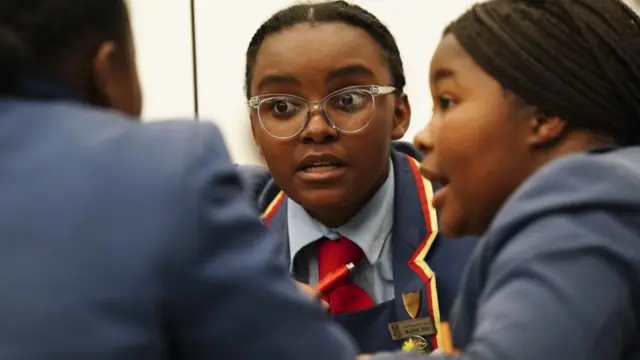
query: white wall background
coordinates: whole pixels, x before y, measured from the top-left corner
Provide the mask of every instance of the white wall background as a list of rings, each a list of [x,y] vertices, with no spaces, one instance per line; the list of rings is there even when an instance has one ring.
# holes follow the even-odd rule
[[[199,114],[202,121],[215,121],[222,130],[233,158],[240,163],[259,163],[251,137],[248,114],[243,92],[244,70],[244,54],[251,37],[260,24],[276,11],[292,3],[292,0],[238,0],[222,3],[218,0],[194,0],[198,82]],[[139,65],[145,97],[145,107],[144,116],[151,120],[170,117],[194,115],[194,98],[192,68],[190,0],[130,0],[134,29],[138,46]],[[429,62],[440,37],[442,29],[475,1],[468,0],[427,1],[421,0],[352,0],[373,13],[387,25],[396,38],[403,58],[408,85],[406,89],[412,104],[413,113],[411,126],[405,138],[410,141],[415,134],[429,120],[432,105],[428,83]]]
[[[131,16],[132,25],[137,48],[138,68],[143,89],[144,100],[143,117],[147,120],[160,120],[172,118],[194,119],[194,97],[192,60],[190,0],[128,0]]]

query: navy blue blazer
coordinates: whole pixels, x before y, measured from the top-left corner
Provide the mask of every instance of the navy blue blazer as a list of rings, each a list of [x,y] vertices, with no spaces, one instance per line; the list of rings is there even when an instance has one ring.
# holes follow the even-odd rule
[[[283,262],[275,254],[278,250],[260,222],[257,213],[247,201],[220,134],[213,125],[188,121],[141,124],[114,113],[100,111],[72,102],[35,102],[1,99],[0,104],[0,330],[0,359],[25,360],[62,359],[66,360],[219,359],[353,359],[356,352],[347,335],[320,309],[306,300],[296,289]]]
[[[447,240],[438,232],[438,215],[431,205],[431,198],[438,187],[420,175],[418,160],[421,156],[410,144],[395,141],[391,157],[394,164],[395,187],[393,216],[394,222],[391,239],[395,294],[395,299],[378,305],[367,310],[338,315],[334,317],[356,340],[362,352],[369,353],[400,349],[409,339],[392,327],[395,322],[431,318],[435,332],[420,333],[420,339],[426,341],[428,350],[450,347],[451,342],[448,323],[449,313],[454,301],[465,265],[476,243],[474,238]],[[289,243],[287,225],[287,196],[277,187],[266,168],[241,166],[241,173],[251,196],[261,212],[263,220],[275,233],[282,248],[281,259],[289,263]]]

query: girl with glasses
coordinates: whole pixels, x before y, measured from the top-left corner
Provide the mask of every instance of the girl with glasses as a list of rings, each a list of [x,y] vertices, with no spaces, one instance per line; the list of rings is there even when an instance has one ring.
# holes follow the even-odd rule
[[[391,33],[377,18],[362,8],[343,1],[296,5],[276,13],[257,30],[247,50],[246,91],[254,138],[264,157],[269,170],[243,169],[261,210],[263,219],[283,244],[285,259],[298,282],[313,286],[337,269],[353,264],[352,276],[339,282],[322,294],[336,320],[354,337],[363,352],[398,349],[403,346],[425,352],[448,346],[447,320],[463,267],[474,244],[474,240],[446,241],[439,235],[437,214],[430,204],[438,185],[423,178],[418,171],[419,154],[410,145],[394,141],[402,138],[408,128],[411,112],[408,96],[403,92],[405,81],[399,50]]]

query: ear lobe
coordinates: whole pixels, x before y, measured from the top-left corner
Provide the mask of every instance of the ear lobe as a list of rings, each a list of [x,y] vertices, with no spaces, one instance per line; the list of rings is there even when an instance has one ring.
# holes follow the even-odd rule
[[[94,83],[88,84],[90,92],[93,95],[91,101],[103,106],[109,107],[113,107],[117,97],[117,82],[116,65],[114,64],[117,45],[112,41],[108,41],[101,44],[95,53],[92,63],[92,74],[91,78]]]
[[[531,120],[531,133],[529,141],[532,146],[537,147],[548,146],[559,142],[567,134],[567,122],[556,116],[548,116],[538,111]]]
[[[391,140],[398,140],[402,138],[405,134],[408,129],[410,124],[411,114],[411,108],[410,103],[408,97],[404,92],[396,99],[396,105],[394,110],[394,114],[393,127],[391,135]]]

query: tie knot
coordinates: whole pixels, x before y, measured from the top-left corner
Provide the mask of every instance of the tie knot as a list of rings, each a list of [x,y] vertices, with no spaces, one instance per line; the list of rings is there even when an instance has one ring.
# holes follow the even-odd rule
[[[324,238],[319,243],[318,255],[320,268],[319,271],[321,276],[337,269],[350,263],[356,264],[363,258],[363,253],[359,246],[347,238],[345,237],[341,237],[336,240],[331,240]]]

